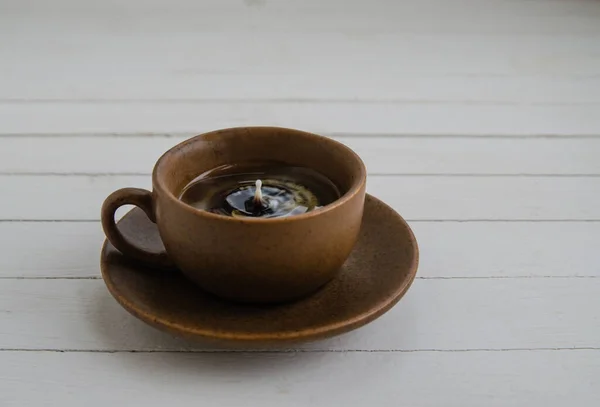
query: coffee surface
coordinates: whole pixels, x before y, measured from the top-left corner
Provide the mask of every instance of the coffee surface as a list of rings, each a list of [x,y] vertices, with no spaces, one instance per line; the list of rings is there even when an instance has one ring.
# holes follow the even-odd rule
[[[288,166],[274,162],[250,162],[239,164],[221,166],[201,174],[184,187],[180,195],[182,201],[195,208],[226,216],[237,217],[271,218],[293,216],[309,212],[331,203],[340,198],[340,193],[335,184],[322,174],[310,168]]]

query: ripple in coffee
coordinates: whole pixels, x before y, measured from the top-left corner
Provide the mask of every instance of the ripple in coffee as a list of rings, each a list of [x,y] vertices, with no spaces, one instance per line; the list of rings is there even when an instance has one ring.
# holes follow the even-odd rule
[[[180,195],[181,200],[192,207],[221,215],[235,217],[270,218],[293,216],[309,212],[329,204],[340,198],[340,192],[334,183],[322,174],[310,168],[288,166],[272,162],[250,162],[241,164],[226,165],[215,168],[200,175],[186,185]]]

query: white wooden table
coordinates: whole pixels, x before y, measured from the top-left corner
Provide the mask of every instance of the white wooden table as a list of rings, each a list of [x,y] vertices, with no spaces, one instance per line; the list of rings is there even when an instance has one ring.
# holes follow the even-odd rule
[[[591,0],[339,0],[151,1],[3,0],[0,6],[0,407],[17,406],[281,406],[594,406],[600,401],[600,2]],[[98,220],[100,204],[109,192],[124,186],[149,187],[152,164],[164,150],[191,135],[218,128],[260,124],[293,127],[330,135],[352,147],[364,158],[369,170],[369,192],[385,200],[411,222],[422,249],[418,279],[404,299],[384,317],[353,333],[296,349],[245,353],[206,350],[151,329],[122,310],[110,296],[99,276],[99,252],[103,237]]]

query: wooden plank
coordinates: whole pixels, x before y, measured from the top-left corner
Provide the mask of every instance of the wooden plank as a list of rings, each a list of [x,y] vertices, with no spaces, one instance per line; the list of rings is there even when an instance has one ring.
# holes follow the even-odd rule
[[[91,2],[72,1],[10,0],[0,3],[0,50],[0,122],[0,174],[0,242],[6,250],[0,261],[0,405],[128,405],[203,404],[280,406],[285,405],[537,406],[592,405],[600,398],[599,259],[596,248],[600,224],[598,146],[600,91],[600,5],[586,0],[443,0],[360,2],[307,0],[303,1],[144,0]],[[148,173],[155,158],[177,138],[78,137],[90,133],[197,132],[245,124],[274,124],[330,134],[348,133],[344,140],[364,157],[372,174],[368,187],[406,217],[427,222],[412,222],[422,250],[420,277],[402,302],[378,321],[348,335],[280,353],[201,353],[204,349],[153,330],[127,314],[111,299],[98,275],[98,252],[103,237],[97,220],[100,203],[111,190],[128,185],[149,187]],[[366,135],[469,136],[450,139],[437,137],[393,139]],[[123,173],[119,176],[81,176],[81,174]],[[64,131],[74,137],[43,137]],[[63,219],[67,222],[38,222],[42,219]],[[39,133],[42,137],[10,137]]]
[[[364,159],[370,174],[505,174],[509,175],[528,174],[600,174],[600,138],[588,139],[524,139],[424,138],[347,137],[339,136],[334,138],[355,150]],[[188,137],[153,137],[145,138],[108,135],[104,137],[53,137],[49,136],[33,137],[22,136],[0,138],[0,173],[38,173],[117,174],[121,173],[150,174],[155,162],[162,153]]]
[[[527,276],[600,276],[600,252],[595,249],[600,238],[600,224],[596,222],[590,223],[522,223],[486,222],[468,223],[456,222],[428,223],[412,222],[411,227],[417,236],[421,254],[419,268],[419,277],[480,277],[491,276],[504,277]]]
[[[595,249],[600,238],[600,222],[537,222],[533,223],[493,222],[466,223],[462,222],[411,222],[411,226],[418,240],[421,253],[418,278],[439,278],[533,277],[600,276],[600,251]],[[7,255],[0,256],[0,278],[57,278],[100,277],[98,258],[104,235],[98,222],[0,222],[0,243]]]
[[[539,177],[417,176],[369,176],[367,190],[389,204],[408,220],[600,220],[600,177]],[[60,176],[0,175],[3,197],[0,201],[1,220],[98,220],[101,204],[108,194],[119,188],[131,186],[149,188],[151,183],[150,176]]]
[[[150,72],[142,67],[135,69],[132,62],[128,72],[109,73],[93,72],[86,68],[83,73],[77,73],[84,68],[71,67],[67,69],[55,68],[59,76],[50,82],[43,75],[34,76],[22,73],[23,78],[15,78],[16,72],[7,72],[0,81],[3,91],[1,100],[18,102],[95,100],[118,101],[160,101],[165,100],[180,103],[184,101],[222,101],[241,102],[248,101],[321,103],[325,102],[413,104],[444,103],[495,105],[600,105],[600,78],[541,77],[484,75],[444,75],[433,73],[428,76],[412,74],[400,76],[394,73],[376,74],[355,72],[336,75],[313,72],[279,72],[268,74],[268,81],[262,72],[247,73],[241,72],[224,73],[202,72],[180,73]]]
[[[161,8],[153,10],[144,3],[144,12],[67,8],[12,10],[5,11],[2,31],[13,35],[14,41],[3,45],[3,52],[19,59],[7,62],[7,69],[21,63],[29,71],[25,62],[45,61],[49,70],[62,65],[80,77],[87,74],[80,68],[99,69],[98,63],[108,56],[119,62],[118,71],[132,73],[131,61],[153,62],[148,66],[138,65],[145,72],[174,68],[166,73],[254,71],[281,72],[359,72],[365,69],[388,73],[397,68],[399,74],[437,74],[572,75],[597,76],[594,40],[598,38],[599,29],[591,24],[600,14],[600,7],[588,3],[571,5],[570,10],[552,9],[548,2],[525,5],[494,5],[471,0],[462,6],[440,1],[422,6],[387,4],[376,9],[365,5],[353,7],[346,4],[330,7],[319,5],[307,9],[290,4],[279,7],[250,8],[238,3],[238,7],[227,10],[211,7]],[[22,45],[34,46],[37,52],[27,53],[19,50]],[[374,55],[386,64],[370,64]],[[51,33],[53,41],[40,41]],[[59,52],[62,58],[46,58]],[[306,63],[311,55],[317,64]],[[459,7],[469,7],[469,13],[464,13]],[[550,23],[561,21],[562,25],[552,27]],[[529,26],[518,27],[519,21]],[[35,31],[25,28],[36,25]],[[338,13],[343,6],[345,13]]]
[[[417,280],[399,304],[378,320],[354,332],[335,338],[306,345],[308,349],[335,350],[441,350],[600,347],[600,328],[596,322],[600,316],[600,300],[597,295],[600,285],[600,278],[571,278],[567,279],[451,279]],[[162,350],[201,349],[202,345],[194,345],[172,337],[146,325],[123,310],[109,294],[102,280],[11,280],[2,280],[0,287],[0,348],[19,349],[124,350]],[[519,317],[525,311],[528,317]]]
[[[437,135],[477,135],[481,136],[510,135],[584,135],[594,136],[600,134],[600,117],[597,106],[543,106],[411,103],[407,104],[326,102],[322,103],[306,103],[292,100],[288,103],[258,101],[197,103],[184,101],[173,103],[158,101],[145,103],[130,102],[48,103],[0,103],[0,120],[3,124],[2,132],[20,134],[35,133],[164,132],[199,133],[221,128],[250,125],[271,125],[304,129],[319,133]]]
[[[134,6],[134,10],[103,9],[86,4],[86,9],[78,8],[78,3],[61,8],[52,3],[52,8],[45,8],[46,3],[38,4],[36,9],[17,10],[2,9],[6,18],[7,29],[18,30],[14,16],[30,25],[47,26],[50,17],[58,31],[108,30],[110,26],[119,33],[129,30],[159,33],[186,30],[192,34],[200,32],[224,33],[257,32],[277,34],[294,33],[326,33],[337,32],[359,40],[365,37],[384,34],[409,34],[500,35],[546,36],[580,37],[599,35],[600,29],[597,24],[598,5],[585,0],[571,0],[568,4],[562,1],[514,2],[503,10],[499,0],[496,5],[474,0],[464,6],[448,1],[420,2],[398,1],[375,8],[362,4],[345,2],[341,4],[328,1],[310,9],[302,9],[305,2],[299,3],[295,2],[293,7],[268,7],[260,9],[242,6],[242,2],[237,2],[241,7],[226,10],[213,8],[207,9],[195,9],[175,6],[152,8],[143,3],[143,13],[139,13],[141,7],[130,1],[123,7]],[[194,3],[200,7],[205,4]],[[338,13],[343,8],[344,14]]]
[[[68,0],[63,7],[26,2],[2,2],[0,33],[12,40],[0,44],[0,85],[4,101],[0,108],[3,132],[198,131],[234,125],[265,123],[307,128],[324,132],[489,135],[501,134],[598,135],[600,120],[596,113],[600,86],[598,48],[598,4],[582,1],[518,2],[465,0],[446,2],[435,1],[419,2],[388,2],[377,8],[357,3],[290,2],[202,3],[183,1],[166,9],[162,3],[82,5]]]
[[[236,406],[243,398],[245,405],[270,407],[311,405],[316,407],[374,405],[384,407],[406,406],[491,407],[517,406],[560,407],[567,405],[592,406],[600,397],[600,352],[593,350],[580,351],[548,351],[441,353],[432,352],[379,354],[308,353],[272,354],[131,354],[0,352],[0,363],[4,368],[0,374],[0,403],[4,406],[54,406],[58,402],[64,405],[104,406],[109,405],[136,405],[153,406],[197,404],[200,399],[205,406]]]
[[[125,112],[122,105],[101,107],[109,111],[100,113],[97,106],[72,107],[60,115],[61,107],[33,105],[23,113],[23,106],[4,106],[12,120],[3,120],[8,131],[68,131],[91,130],[191,130],[226,126],[232,122],[247,124],[257,122],[293,123],[331,131],[353,131],[486,134],[494,126],[500,133],[591,134],[599,132],[593,111],[598,101],[600,61],[596,57],[598,35],[571,37],[573,33],[600,10],[584,1],[570,4],[529,2],[521,5],[492,2],[461,1],[457,5],[471,10],[467,16],[456,5],[403,3],[394,14],[395,2],[377,9],[343,5],[346,12],[341,19],[336,6],[314,3],[303,8],[291,3],[256,7],[245,5],[196,5],[184,2],[184,9],[145,5],[145,13],[132,13],[115,4],[99,8],[62,7],[55,15],[43,7],[24,8],[19,4],[8,3],[2,28],[14,41],[3,43],[0,52],[3,62],[0,79],[5,100],[22,101],[48,99],[80,101],[119,99],[136,113]],[[407,22],[428,20],[414,17],[435,17],[426,27],[440,27],[436,20],[450,21],[449,12],[457,19],[457,27],[467,27],[474,21],[479,28],[491,26],[482,19],[510,22],[513,29],[491,36],[456,34],[402,34]],[[561,35],[527,35],[513,32],[517,16],[543,22],[545,18],[560,18],[562,28],[575,16],[579,20]],[[194,105],[178,106],[134,106],[136,101],[168,99],[179,104],[191,98],[203,104],[201,109]],[[312,117],[313,108],[302,104],[321,102],[322,117],[332,118],[331,123]],[[119,60],[118,69],[104,69],[106,60]],[[366,101],[367,106],[343,107],[346,102]],[[321,63],[307,65],[305,61],[317,56]],[[363,19],[365,11],[374,12],[373,19]],[[357,21],[377,21],[361,28]],[[386,64],[372,64],[385,54]],[[285,26],[287,35],[275,34]],[[373,27],[386,27],[383,32],[373,31]],[[560,106],[534,106],[530,104],[548,104]],[[41,41],[51,35],[54,41]],[[53,81],[45,79],[51,71]]]
[[[394,21],[413,22],[409,17],[417,15],[422,17],[439,18],[446,17],[446,23],[458,23],[457,19],[466,24],[477,26],[477,21],[465,14],[461,8],[467,9],[476,17],[495,15],[500,19],[516,16],[527,18],[533,21],[547,17],[596,16],[599,11],[595,3],[584,0],[572,0],[567,3],[560,0],[532,0],[525,2],[510,0],[452,0],[448,1],[432,0],[423,0],[417,3],[406,0],[381,0],[377,9],[360,2],[347,3],[342,0],[330,0],[325,3],[314,0],[307,0],[300,3],[290,0],[279,0],[272,2],[241,2],[233,0],[206,0],[199,3],[192,0],[174,0],[168,5],[161,0],[130,0],[126,2],[112,0],[99,3],[85,2],[74,0],[57,0],[50,4],[41,0],[4,0],[1,5],[2,10],[8,12],[21,12],[30,15],[44,14],[73,15],[123,13],[125,17],[131,17],[131,12],[140,17],[155,17],[162,13],[169,17],[210,11],[219,16],[223,13],[233,16],[241,14],[238,20],[243,21],[241,17],[250,16],[257,18],[282,14],[290,15],[293,11],[303,17],[309,16],[316,17],[323,13],[336,18],[330,24],[339,24],[345,19],[335,12],[343,6],[350,17],[358,17],[367,10],[377,17],[394,17]],[[210,24],[207,29],[229,29],[231,26],[221,27],[207,16],[201,15],[202,21]],[[403,26],[373,27],[380,30],[402,31]],[[284,27],[283,22],[266,20],[266,22]],[[291,27],[300,27],[298,22],[290,21]],[[428,27],[427,32],[435,31],[437,27]],[[509,27],[505,27],[507,33],[512,32]],[[142,5],[144,13],[138,13]],[[533,30],[540,27],[528,27]],[[390,12],[398,12],[390,16]],[[363,20],[363,24],[369,23]]]
[[[582,37],[562,36],[485,35],[469,36],[462,34],[346,34],[338,32],[318,32],[278,33],[254,31],[220,32],[165,30],[163,24],[159,33],[146,30],[121,32],[113,29],[110,18],[103,29],[90,31],[89,26],[75,28],[66,21],[39,21],[35,32],[22,30],[23,24],[13,29],[3,28],[18,39],[0,47],[0,56],[5,62],[0,69],[3,100],[196,100],[355,101],[410,103],[442,102],[457,103],[566,105],[577,104],[598,104],[600,61],[595,55],[600,34]],[[119,69],[107,69],[104,60],[119,60]],[[53,43],[42,42],[42,37],[53,35]],[[385,58],[385,64],[370,63]],[[45,70],[34,69],[42,63]],[[50,71],[53,81],[46,80]],[[306,63],[316,58],[319,63]],[[168,54],[170,58],[155,58]]]
[[[99,255],[104,236],[99,222],[74,223],[70,222],[15,222],[0,222],[0,244],[7,248],[6,255],[0,257],[0,278],[13,277],[82,277],[99,276]]]
[[[368,74],[380,74],[390,79],[395,74],[421,77],[474,76],[532,76],[536,77],[561,76],[569,78],[597,78],[600,60],[596,55],[598,34],[589,36],[491,35],[439,34],[382,34],[350,35],[338,32],[296,32],[278,33],[246,30],[225,33],[205,31],[181,30],[179,25],[171,29],[155,31],[144,29],[126,31],[94,28],[94,23],[88,28],[66,25],[50,19],[35,32],[9,26],[1,31],[14,35],[15,40],[2,46],[0,55],[5,61],[2,73],[17,73],[21,84],[27,73],[38,72],[32,78],[40,78],[49,72],[57,73],[55,85],[46,85],[37,93],[38,97],[73,98],[77,96],[94,98],[94,94],[86,94],[85,89],[95,89],[102,92],[96,96],[115,94],[120,83],[127,83],[125,91],[131,99],[137,94],[126,91],[136,89],[138,96],[154,94],[141,89],[142,85],[162,73],[168,77],[182,77],[166,82],[174,84],[189,82],[205,74],[260,74],[268,87],[275,89],[277,83],[264,75],[281,74],[308,76],[324,84],[326,78],[338,74],[361,79]],[[116,83],[103,79],[97,85],[85,84],[85,78],[93,78],[97,72],[101,78],[115,78]],[[110,58],[119,62],[118,69],[100,70]],[[197,98],[208,97],[185,91],[178,86],[177,98],[187,94]],[[46,69],[34,71],[31,65],[44,60]],[[57,86],[66,83],[75,86],[57,94]],[[35,88],[25,86],[29,91],[16,97],[35,97],[31,93]],[[41,40],[51,32],[53,41],[42,45]],[[102,83],[115,86],[114,91],[99,89]],[[12,84],[6,97],[15,97],[15,88]],[[361,90],[362,82],[354,82],[354,89]],[[24,52],[24,47],[31,47],[37,52]],[[243,87],[236,97],[246,94]],[[59,53],[63,58],[49,58]],[[372,61],[386,61],[382,65]],[[492,93],[487,100],[495,100]],[[288,81],[286,88],[294,85]],[[367,85],[373,80],[365,79]],[[326,76],[318,79],[319,73]],[[20,74],[16,67],[22,67]],[[395,95],[402,95],[398,89]],[[552,87],[549,81],[543,82]]]
[[[36,100],[141,99],[247,100],[251,99],[376,101],[547,104],[598,103],[600,60],[597,56],[600,29],[596,23],[600,7],[588,2],[541,2],[469,1],[437,2],[386,2],[375,8],[365,4],[341,2],[301,4],[294,2],[262,3],[198,4],[188,1],[166,8],[161,3],[132,5],[110,4],[81,6],[75,2],[61,7],[9,2],[0,15],[0,33],[12,39],[0,45],[2,99]]]

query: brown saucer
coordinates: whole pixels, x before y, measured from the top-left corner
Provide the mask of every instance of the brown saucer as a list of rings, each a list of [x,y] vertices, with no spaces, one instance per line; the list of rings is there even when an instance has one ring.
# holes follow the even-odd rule
[[[349,258],[336,278],[310,297],[290,303],[266,306],[246,305],[227,302],[202,291],[176,272],[155,271],[126,258],[109,243],[105,242],[101,257],[102,274],[109,291],[127,311],[149,324],[178,336],[232,346],[278,345],[285,343],[308,341],[337,335],[357,328],[377,318],[395,305],[409,288],[416,274],[418,262],[418,249],[416,239],[406,222],[392,209],[378,199],[367,194],[359,240]],[[135,208],[119,221],[119,228],[128,239],[145,248],[157,252],[163,249],[155,224],[150,222],[142,210]]]

